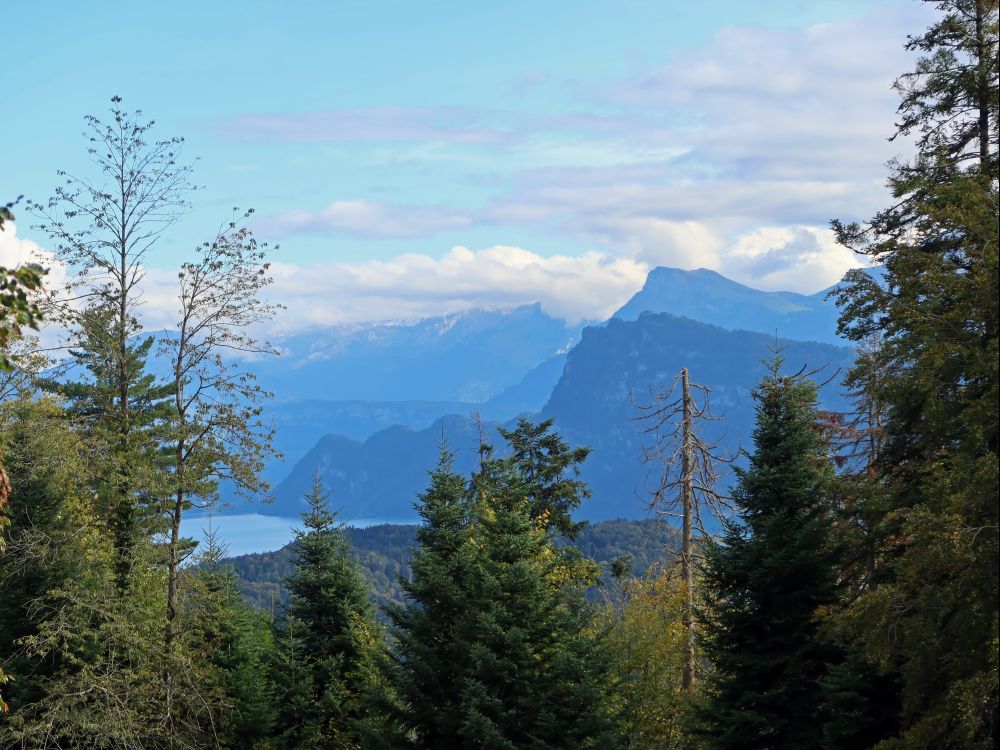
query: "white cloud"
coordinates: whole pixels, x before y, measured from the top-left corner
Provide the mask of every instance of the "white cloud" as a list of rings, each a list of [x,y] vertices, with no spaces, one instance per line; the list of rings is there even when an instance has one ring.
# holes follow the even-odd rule
[[[669,266],[689,270],[701,267],[718,268],[722,265],[721,254],[725,248],[722,236],[705,224],[697,221],[677,221],[649,215],[607,215],[582,224],[579,230],[581,235],[603,246],[616,247],[626,254],[652,266]]]
[[[66,269],[64,264],[57,260],[52,252],[45,249],[32,240],[17,237],[17,222],[4,222],[3,228],[0,232],[0,266],[8,268],[14,268],[27,263],[36,263],[48,270],[43,283],[48,288],[61,288],[66,279]]]
[[[276,280],[270,297],[289,306],[278,323],[286,328],[323,324],[426,317],[478,307],[502,309],[539,301],[547,313],[573,322],[606,318],[642,286],[649,267],[645,262],[592,252],[575,257],[558,255],[546,257],[519,247],[498,246],[477,250],[456,246],[440,258],[419,254],[403,254],[392,259],[347,263],[331,263],[302,266],[277,262],[272,266]]]
[[[731,278],[764,290],[788,290],[812,293],[838,282],[845,272],[862,264],[852,251],[837,243],[833,232],[826,228],[810,226],[764,227],[741,236],[728,251],[726,271]]]
[[[907,34],[923,29],[934,10],[895,2],[851,20],[805,28],[728,27],[700,48],[676,54],[662,66],[608,86],[566,86],[578,94],[578,109],[545,114],[469,108],[384,108],[249,119],[235,128],[246,136],[351,142],[375,141],[387,166],[393,153],[415,161],[453,158],[475,171],[494,194],[480,206],[401,205],[342,199],[319,211],[293,211],[265,221],[273,233],[344,233],[369,238],[422,237],[463,227],[525,227],[578,241],[582,247],[640,264],[712,268],[754,286],[808,291],[861,261],[834,244],[825,226],[831,218],[863,219],[887,203],[885,161],[909,149],[904,140],[890,142],[897,102],[892,80],[913,66],[913,56],[902,48]],[[751,240],[772,243],[755,259],[745,252]],[[528,78],[551,77],[533,70]]]
[[[507,130],[483,124],[486,113],[478,108],[460,107],[416,107],[385,106],[364,108],[351,108],[291,114],[246,114],[223,121],[219,127],[224,134],[244,140],[273,140],[312,143],[377,141],[386,142],[409,142],[432,141],[461,144],[496,144],[508,141],[511,135]]]

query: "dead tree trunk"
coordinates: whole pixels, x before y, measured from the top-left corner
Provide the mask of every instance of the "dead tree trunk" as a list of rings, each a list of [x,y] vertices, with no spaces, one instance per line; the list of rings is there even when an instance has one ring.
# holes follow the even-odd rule
[[[694,587],[693,572],[693,543],[692,516],[695,499],[694,494],[694,446],[693,423],[694,405],[691,397],[688,371],[685,367],[681,372],[682,392],[682,440],[681,463],[682,540],[681,569],[684,586],[684,601],[682,618],[685,635],[685,657],[682,681],[682,690],[689,691],[693,688],[695,677],[695,658],[693,600]]]
[[[689,693],[695,686],[697,671],[694,601],[696,592],[695,567],[698,539],[708,536],[703,521],[705,515],[720,519],[729,512],[728,500],[714,488],[717,480],[716,465],[730,463],[732,457],[717,455],[716,446],[704,440],[699,434],[699,422],[716,419],[711,416],[708,401],[709,388],[691,382],[687,368],[683,368],[669,388],[659,390],[650,386],[651,403],[635,404],[641,413],[635,418],[646,422],[645,433],[653,437],[652,444],[645,448],[643,460],[663,468],[657,484],[651,492],[651,506],[659,515],[677,518],[681,520],[681,543],[679,566],[684,588],[682,611],[682,624],[684,632],[684,666],[682,674],[682,689]]]

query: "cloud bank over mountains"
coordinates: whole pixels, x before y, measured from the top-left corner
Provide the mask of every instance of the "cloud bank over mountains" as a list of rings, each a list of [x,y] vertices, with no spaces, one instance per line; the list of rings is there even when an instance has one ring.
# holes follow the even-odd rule
[[[300,236],[329,242],[329,261],[275,256],[272,298],[288,307],[279,324],[284,328],[430,316],[476,307],[505,308],[538,300],[549,314],[574,322],[605,319],[641,287],[648,271],[655,266],[712,269],[755,288],[811,293],[830,285],[862,261],[835,243],[827,225],[830,218],[863,219],[886,202],[884,162],[909,150],[903,141],[889,142],[897,98],[890,83],[913,63],[901,44],[907,33],[924,27],[928,11],[908,3],[887,5],[850,21],[795,28],[725,27],[701,48],[671,53],[663,63],[636,65],[634,74],[609,81],[566,80],[545,71],[528,71],[514,83],[530,103],[551,93],[549,109],[386,105],[287,113],[245,113],[219,123],[220,136],[246,144],[291,143],[347,150],[373,172],[390,174],[399,165],[431,171],[439,164],[459,165],[465,181],[447,198],[398,185],[385,196],[367,191],[318,195],[314,203],[272,213],[255,224],[256,233],[291,250]],[[175,271],[148,269],[145,313],[151,325],[167,324],[173,317]],[[337,240],[345,237],[398,244],[396,256],[348,261],[337,257]],[[3,261],[43,249],[6,231],[0,235]]]
[[[835,243],[827,227],[830,218],[864,218],[885,202],[884,163],[907,150],[905,142],[889,142],[896,103],[891,81],[913,62],[897,41],[923,24],[923,10],[891,5],[846,22],[795,28],[730,27],[720,30],[706,47],[675,55],[665,64],[607,84],[558,81],[539,72],[518,85],[557,88],[575,102],[567,111],[539,113],[459,107],[380,107],[238,117],[223,124],[224,132],[239,139],[378,146],[379,159],[388,152],[401,161],[467,160],[472,180],[491,183],[490,196],[477,205],[452,202],[408,204],[333,195],[328,205],[283,212],[260,221],[259,230],[279,236],[306,234],[328,237],[334,249],[338,237],[421,239],[422,247],[434,246],[441,233],[474,228],[527,229],[572,242],[585,255],[546,257],[542,246],[504,250],[499,246],[472,252],[456,247],[438,258],[405,253],[389,261],[310,266],[309,277],[350,278],[401,310],[429,310],[435,296],[459,303],[475,289],[486,306],[538,295],[550,312],[572,318],[598,318],[627,293],[622,288],[652,266],[707,267],[760,289],[814,292],[833,283],[861,261]],[[314,313],[318,317],[354,316],[347,301]],[[462,293],[426,294],[424,285],[433,279],[452,290],[459,277]],[[380,273],[393,280],[399,296],[372,278]],[[586,288],[585,297],[561,291]]]

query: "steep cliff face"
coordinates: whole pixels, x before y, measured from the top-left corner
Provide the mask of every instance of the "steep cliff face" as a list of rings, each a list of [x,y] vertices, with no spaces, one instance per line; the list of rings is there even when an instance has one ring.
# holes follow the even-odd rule
[[[706,436],[731,453],[748,444],[755,417],[750,393],[764,372],[764,362],[778,346],[787,372],[825,368],[817,377],[820,381],[833,378],[822,390],[823,407],[837,411],[846,408],[836,372],[843,372],[854,359],[851,349],[820,343],[795,341],[744,331],[732,331],[672,315],[644,313],[635,321],[611,320],[605,326],[585,329],[580,343],[569,353],[563,374],[541,416],[554,417],[559,428],[572,442],[589,444],[593,449],[584,474],[595,495],[582,515],[589,518],[636,517],[643,512],[647,481],[659,468],[643,464],[639,459],[648,437],[643,434],[644,423],[635,419],[639,413],[633,402],[650,402],[650,387],[669,387],[683,366],[688,368],[692,380],[710,388],[712,411],[719,420],[705,424]]]

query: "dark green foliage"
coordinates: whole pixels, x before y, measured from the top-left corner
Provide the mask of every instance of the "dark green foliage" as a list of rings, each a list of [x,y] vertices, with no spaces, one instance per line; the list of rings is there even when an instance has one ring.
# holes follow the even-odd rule
[[[412,558],[413,579],[404,586],[413,603],[390,610],[397,642],[395,678],[402,722],[417,747],[558,748],[615,747],[618,741],[604,704],[609,666],[588,628],[591,616],[581,591],[567,574],[566,557],[555,546],[547,530],[548,514],[536,513],[540,487],[528,481],[522,459],[487,460],[470,485],[452,469],[451,455],[444,450],[427,491],[421,495],[418,509],[425,522],[418,532],[419,546]],[[542,474],[529,474],[536,482]]]
[[[899,133],[917,135],[917,155],[911,162],[892,163],[889,183],[896,200],[863,226],[834,224],[842,243],[884,265],[883,284],[851,273],[837,295],[843,334],[857,341],[879,341],[863,365],[880,376],[866,379],[866,369],[856,368],[851,376],[862,383],[867,401],[884,406],[884,434],[869,460],[868,489],[855,500],[853,522],[867,531],[871,570],[837,623],[845,639],[862,648],[867,658],[897,673],[902,694],[898,736],[888,748],[992,748],[1000,716],[998,521],[998,330],[1000,323],[998,268],[998,9],[996,0],[942,0],[938,20],[906,46],[922,54],[913,71],[900,79]]]
[[[123,351],[116,350],[115,311],[109,307],[94,306],[86,311],[72,355],[74,365],[70,378],[42,380],[42,387],[64,399],[69,416],[79,426],[91,452],[91,462],[101,515],[107,519],[114,538],[118,560],[116,567],[120,583],[127,578],[130,566],[135,562],[133,552],[136,543],[156,528],[160,501],[160,440],[164,437],[169,411],[170,386],[157,383],[147,367],[154,338],[127,339],[138,327],[129,327]]]
[[[0,370],[8,369],[11,365],[7,350],[11,341],[19,337],[23,326],[27,326],[37,329],[39,323],[42,319],[42,314],[36,300],[31,299],[31,295],[38,292],[42,286],[42,278],[48,272],[38,264],[31,263],[12,268],[0,267]],[[0,205],[0,231],[9,231],[4,229],[4,221],[13,221],[14,216],[11,210],[24,196],[19,196],[16,200]]]
[[[398,670],[394,673],[404,727],[414,733],[418,746],[427,748],[457,746],[463,717],[460,695],[468,670],[469,644],[463,641],[460,630],[474,604],[471,597],[475,583],[477,551],[471,536],[465,480],[453,471],[451,455],[443,451],[437,467],[431,472],[429,489],[420,495],[417,508],[424,522],[417,530],[417,548],[412,555],[410,580],[402,583],[411,604],[393,606],[387,611],[392,621]]]
[[[896,676],[885,672],[869,661],[855,648],[845,657],[832,665],[823,681],[825,722],[823,728],[823,750],[854,750],[858,748],[873,748],[881,741],[893,736],[897,732],[900,703],[900,691]]]
[[[305,530],[296,533],[295,548],[297,558],[295,570],[286,582],[291,600],[282,641],[283,660],[296,663],[294,671],[302,677],[293,684],[284,683],[285,694],[279,693],[278,723],[285,748],[356,747],[363,736],[374,731],[380,721],[373,708],[379,688],[377,671],[381,645],[380,630],[375,620],[367,588],[356,564],[350,559],[347,543],[326,503],[327,496],[318,476],[307,498],[309,510],[303,514]]]
[[[721,541],[707,544],[704,574],[704,652],[714,667],[707,686],[707,700],[702,712],[702,732],[710,748],[819,748],[822,739],[823,699],[819,683],[833,654],[817,633],[816,610],[834,600],[834,561],[828,546],[830,493],[833,474],[828,455],[830,446],[817,424],[815,385],[808,381],[779,374],[777,360],[754,394],[757,405],[757,424],[748,468],[740,469],[734,497],[742,513],[742,520],[727,521]]]
[[[8,527],[2,530],[7,554],[0,557],[0,601],[3,605],[0,620],[0,653],[9,659],[9,671],[17,678],[6,691],[8,700],[14,708],[39,697],[37,679],[52,672],[57,664],[29,659],[19,648],[20,639],[35,635],[39,624],[33,605],[48,591],[63,586],[81,571],[82,563],[67,543],[75,532],[72,507],[79,471],[84,467],[82,443],[66,422],[64,413],[49,399],[18,398],[0,405],[0,459],[9,478],[11,495],[17,500],[7,508]]]
[[[581,465],[590,453],[590,449],[585,447],[571,449],[558,433],[550,432],[554,419],[548,419],[535,424],[521,416],[513,430],[500,429],[500,433],[510,446],[510,456],[524,480],[527,494],[529,513],[535,518],[544,520],[544,526],[573,539],[587,523],[574,522],[571,515],[591,493],[585,484],[578,479]]]
[[[223,745],[235,748],[255,748],[257,740],[271,736],[276,721],[275,690],[269,665],[274,649],[274,641],[269,621],[264,614],[254,609],[241,598],[236,585],[237,577],[232,568],[223,562],[224,550],[211,530],[198,557],[197,570],[185,573],[179,628],[184,653],[195,655],[205,666],[200,691],[210,686],[218,696],[215,732]]]
[[[475,501],[479,515],[476,533],[478,574],[476,608],[463,629],[470,659],[461,694],[463,722],[459,733],[464,746],[498,748],[614,748],[620,743],[604,704],[610,680],[609,664],[589,629],[590,614],[580,591],[567,586],[557,587],[559,560],[544,529],[538,526],[529,480],[517,470],[500,472],[477,484]]]
[[[581,529],[573,542],[559,537],[553,541],[558,545],[573,545],[585,557],[608,569],[614,559],[624,556],[632,558],[634,574],[642,576],[655,564],[665,564],[677,548],[677,531],[663,520],[651,519],[640,521],[619,519],[591,524]],[[405,602],[405,594],[399,580],[411,579],[410,557],[416,544],[417,525],[382,524],[365,528],[346,528],[342,530],[350,545],[352,558],[358,563],[371,591],[380,619],[384,619],[381,608]],[[226,560],[238,574],[237,586],[246,600],[261,610],[278,612],[289,603],[288,591],[281,582],[294,571],[295,552],[293,543],[276,551],[243,555]],[[587,590],[588,599],[595,600],[601,598],[596,587]]]

